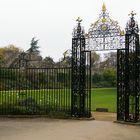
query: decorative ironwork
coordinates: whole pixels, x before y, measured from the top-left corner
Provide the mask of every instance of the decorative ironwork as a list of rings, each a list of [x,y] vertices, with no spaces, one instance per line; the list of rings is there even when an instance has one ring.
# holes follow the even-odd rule
[[[33,39],[33,48],[25,52],[21,53],[15,61],[13,67],[5,68],[0,68],[0,83],[1,81],[0,90],[0,115],[36,115],[42,115],[52,113],[51,111],[59,112],[63,112],[67,115],[70,115],[74,117],[91,117],[91,51],[87,50],[95,50],[93,51],[102,50],[114,50],[118,49],[117,56],[118,63],[117,70],[117,120],[122,121],[136,122],[140,120],[139,109],[140,83],[140,53],[139,36],[138,34],[139,30],[138,25],[134,18],[135,13],[131,12],[131,16],[126,26],[126,33],[124,38],[124,31],[121,30],[117,22],[112,20],[107,13],[105,4],[103,3],[102,12],[99,18],[91,27],[86,35],[84,29],[81,25],[82,20],[79,17],[76,21],[78,22],[76,26],[73,31],[72,46],[72,64],[71,68],[35,68],[30,65],[30,61],[36,61],[32,57],[34,56],[27,52],[30,52],[37,47],[36,45],[38,41]],[[65,58],[66,54],[71,52],[68,51],[64,55]],[[125,38],[125,46],[124,44],[124,40]]]
[[[102,8],[102,12],[99,16],[99,19],[93,24],[91,24],[91,28],[90,26],[88,33],[86,35],[86,50],[92,50],[96,51],[107,50],[116,50],[120,48],[124,48],[124,31],[121,30],[119,24],[118,26],[118,22],[113,20],[109,17],[109,13],[106,12],[106,8],[105,4],[103,4]]]
[[[126,29],[125,29],[127,34],[137,33],[138,35],[139,30],[137,21],[135,21],[134,16],[135,15],[137,14],[132,11],[129,15],[131,16],[129,21],[127,22]]]
[[[85,32],[83,27],[81,26],[82,18],[81,20],[79,16],[76,21],[78,22],[77,26],[73,29],[73,34],[72,32],[73,38],[84,38],[84,36]]]
[[[121,49],[120,49],[118,50],[117,51],[117,120],[124,120],[125,118],[125,89],[126,91],[125,82],[125,68],[126,70],[125,65],[125,50]]]
[[[76,20],[78,23],[76,27],[73,31],[72,46],[72,103],[71,101],[72,105],[72,116],[77,117],[90,117],[90,114],[89,103],[87,107],[86,100],[90,100],[90,97],[86,98],[88,94],[88,92],[86,96],[86,62],[85,44],[84,30],[81,26],[81,21],[83,21],[79,18]]]
[[[118,74],[118,80],[117,89],[118,87],[117,94],[118,94],[117,101],[117,120],[122,121],[136,122],[139,121],[140,118],[139,113],[139,106],[140,86],[140,53],[139,36],[138,34],[139,30],[138,25],[135,20],[134,17],[135,14],[132,11],[130,19],[127,24],[126,26],[125,45],[125,49],[122,49],[118,50]]]

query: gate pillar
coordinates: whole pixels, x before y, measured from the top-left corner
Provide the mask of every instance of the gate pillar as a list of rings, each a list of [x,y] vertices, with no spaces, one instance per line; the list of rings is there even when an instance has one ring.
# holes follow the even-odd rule
[[[117,94],[117,120],[122,121],[135,122],[139,121],[139,105],[140,85],[140,53],[139,38],[138,31],[139,33],[138,25],[134,19],[134,14],[132,11],[130,21],[128,22],[126,27],[125,44],[125,49],[119,50],[118,51],[118,82],[117,89],[118,87]]]
[[[84,52],[85,50],[85,43],[84,30],[81,26],[81,21],[79,17],[77,20],[78,23],[77,26],[74,30],[73,32],[72,45],[72,86],[71,84],[72,89],[71,108],[71,115],[74,117],[85,117],[89,117],[89,115],[87,116],[86,105],[86,90],[85,92],[86,86],[86,53]]]

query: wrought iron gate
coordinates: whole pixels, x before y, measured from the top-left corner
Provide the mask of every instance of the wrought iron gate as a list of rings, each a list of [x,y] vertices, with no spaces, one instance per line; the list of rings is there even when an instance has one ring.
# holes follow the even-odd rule
[[[84,30],[80,24],[81,20],[78,18],[78,23],[77,27],[73,30],[72,47],[72,66],[69,68],[30,68],[28,65],[29,60],[27,55],[23,54],[19,60],[18,66],[13,68],[0,68],[0,115],[28,115],[26,114],[35,115],[39,115],[51,113],[61,112],[66,115],[70,115],[73,117],[91,117],[91,52],[86,50],[85,35]],[[131,13],[132,16],[126,27],[125,44],[125,48],[117,50],[117,62],[118,60],[117,69],[117,120],[121,121],[125,121],[136,122],[140,120],[139,109],[140,83],[140,53],[139,36],[138,34],[139,30],[137,25],[134,19],[134,13]]]
[[[127,25],[126,29],[125,42],[125,49],[122,49],[118,50],[117,55],[118,64],[117,67],[117,80],[118,78],[117,87],[117,120],[120,121],[124,121],[135,122],[139,121],[140,118],[139,113],[139,106],[140,86],[140,50],[138,30],[138,26],[135,21],[134,19],[134,15],[132,13],[132,16],[130,20]]]

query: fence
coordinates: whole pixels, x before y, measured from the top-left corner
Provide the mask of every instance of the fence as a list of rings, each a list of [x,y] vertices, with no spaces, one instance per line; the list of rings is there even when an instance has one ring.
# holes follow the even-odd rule
[[[0,71],[0,115],[48,115],[54,113],[61,112],[65,114],[66,115],[70,115],[71,111],[71,68],[28,68],[24,69],[20,68],[1,68]]]

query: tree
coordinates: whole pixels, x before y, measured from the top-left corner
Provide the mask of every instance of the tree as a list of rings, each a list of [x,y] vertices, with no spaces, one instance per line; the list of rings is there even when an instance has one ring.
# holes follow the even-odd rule
[[[115,68],[108,68],[104,70],[103,73],[104,80],[108,82],[110,85],[110,86],[114,86],[112,87],[116,86],[117,76],[116,78],[117,72]]]
[[[39,49],[38,42],[40,40],[35,40],[35,37],[33,37],[30,44],[32,46],[26,51],[29,53],[38,53],[41,52],[37,49]]]
[[[1,47],[0,50],[0,65],[5,67],[9,67],[14,61],[22,51],[23,50],[19,48],[14,45],[7,45],[9,46]]]
[[[92,52],[91,55],[91,66],[95,66],[98,62],[99,64],[100,59],[100,55],[95,52]]]
[[[67,57],[62,58],[62,61],[61,59],[60,65],[66,66],[68,66],[66,67],[71,66],[71,61],[72,61],[70,56],[65,56]]]
[[[105,55],[104,67],[108,67],[106,68],[111,67],[116,68],[117,64],[117,53],[115,52],[111,52],[103,55]]]
[[[0,48],[0,59],[1,61],[4,57],[4,48]]]
[[[45,57],[42,62],[42,67],[52,67],[55,63],[52,57],[48,56],[49,57]]]
[[[32,46],[24,53],[26,54],[25,57],[27,57],[28,61],[28,66],[31,67],[36,67],[36,68],[41,66],[42,56],[40,55],[40,51],[37,49],[39,49],[38,42],[40,40],[36,40],[35,37],[33,37],[30,44]]]

